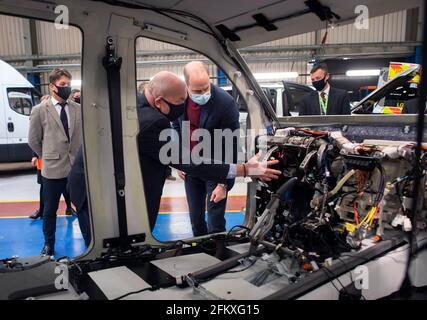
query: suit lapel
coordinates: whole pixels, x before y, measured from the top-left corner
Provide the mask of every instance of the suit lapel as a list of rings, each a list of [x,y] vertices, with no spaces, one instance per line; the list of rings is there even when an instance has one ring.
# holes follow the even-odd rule
[[[70,116],[70,125],[69,130],[70,140],[72,136],[75,126],[76,112],[78,111],[74,104],[68,103],[69,112]]]
[[[216,93],[214,87],[211,83],[210,87],[211,93],[211,97],[209,101],[204,105],[200,106],[201,110],[200,122],[199,123],[199,128],[204,128],[208,118],[211,112],[213,105],[212,107],[212,102],[215,98]]]
[[[59,128],[65,137],[66,137],[66,134],[63,125],[57,112],[54,105],[53,104],[50,99],[46,102],[47,111],[55,121],[59,127]]]
[[[313,108],[315,109],[312,114],[315,115],[321,115],[321,108],[320,104],[318,91],[315,91],[314,94],[315,99],[314,100]]]
[[[206,105],[200,106],[201,110],[200,120],[199,124],[199,128],[204,128],[208,118],[209,118],[210,113],[211,109],[210,100]]]
[[[333,109],[335,105],[335,95],[334,91],[332,87],[330,87],[329,95],[328,100],[327,111],[327,115],[333,114],[334,110]]]

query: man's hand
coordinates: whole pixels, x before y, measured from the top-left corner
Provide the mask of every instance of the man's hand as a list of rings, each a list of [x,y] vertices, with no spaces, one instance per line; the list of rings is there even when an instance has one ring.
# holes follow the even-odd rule
[[[227,194],[227,191],[223,186],[217,185],[215,189],[214,189],[210,198],[210,201],[216,203],[220,202],[221,201],[226,198]]]
[[[259,152],[246,163],[238,167],[237,176],[244,176],[246,171],[246,176],[253,178],[258,178],[265,181],[270,181],[273,179],[278,179],[282,172],[278,170],[267,168],[270,166],[278,163],[278,160],[272,160],[263,162],[259,162],[259,160],[261,153]]]
[[[37,157],[33,157],[31,161],[31,163],[35,168],[37,166],[37,162],[38,158]]]
[[[185,180],[185,173],[183,171],[179,171],[178,169],[177,173],[178,171],[178,176],[183,180]]]

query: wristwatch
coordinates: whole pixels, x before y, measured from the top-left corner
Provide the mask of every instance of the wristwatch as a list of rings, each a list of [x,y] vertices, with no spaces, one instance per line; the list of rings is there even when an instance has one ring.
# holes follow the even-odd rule
[[[219,186],[223,188],[227,193],[228,189],[227,191],[227,185],[222,183],[218,183],[217,186]]]

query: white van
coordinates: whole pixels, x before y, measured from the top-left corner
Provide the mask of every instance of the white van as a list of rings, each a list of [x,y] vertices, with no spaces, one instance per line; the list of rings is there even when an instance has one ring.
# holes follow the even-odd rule
[[[32,108],[36,103],[36,99],[34,86],[22,75],[15,69],[4,61],[0,60],[0,162],[9,162],[30,161],[32,152],[27,143],[28,141],[29,117]]]

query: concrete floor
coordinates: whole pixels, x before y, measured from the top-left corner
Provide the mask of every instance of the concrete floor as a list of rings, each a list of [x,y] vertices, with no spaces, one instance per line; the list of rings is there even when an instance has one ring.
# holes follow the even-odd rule
[[[38,201],[39,197],[39,186],[36,180],[36,172],[32,170],[23,170],[19,171],[0,171],[0,202],[19,201]],[[171,181],[167,180],[163,192],[163,196],[171,196],[184,197],[185,195],[184,183],[178,176],[175,170],[173,170],[173,175],[178,179],[175,181]],[[233,188],[229,194],[232,195],[246,195],[246,185],[242,178],[238,178]]]

